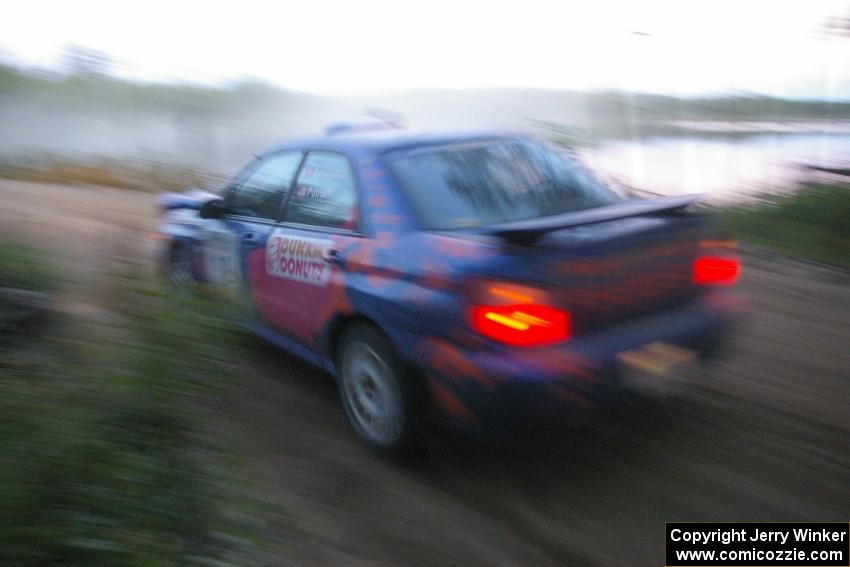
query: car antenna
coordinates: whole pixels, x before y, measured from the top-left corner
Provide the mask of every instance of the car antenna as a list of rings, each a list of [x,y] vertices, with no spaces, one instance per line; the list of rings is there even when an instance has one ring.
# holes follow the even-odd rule
[[[391,128],[398,129],[402,128],[403,118],[402,114],[377,107],[370,107],[365,110],[365,114],[370,117]]]

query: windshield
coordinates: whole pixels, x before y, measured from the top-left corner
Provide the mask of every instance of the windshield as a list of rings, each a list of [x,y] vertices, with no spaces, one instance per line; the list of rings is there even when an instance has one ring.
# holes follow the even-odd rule
[[[541,145],[525,141],[506,141],[502,140],[420,149],[393,160],[391,166],[418,212],[420,219],[427,229],[440,230],[477,227],[574,211],[610,204],[621,198],[595,178],[574,159]]]

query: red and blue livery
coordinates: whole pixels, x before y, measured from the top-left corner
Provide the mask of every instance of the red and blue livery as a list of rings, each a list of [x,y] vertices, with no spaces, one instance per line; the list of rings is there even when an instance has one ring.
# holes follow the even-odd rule
[[[371,447],[390,454],[407,450],[415,444],[426,421],[486,435],[509,432],[565,417],[589,415],[634,385],[659,389],[684,370],[716,354],[735,318],[739,303],[734,287],[741,267],[735,243],[722,237],[692,205],[694,196],[641,199],[623,197],[592,176],[571,156],[530,138],[502,133],[423,134],[401,130],[336,132],[330,136],[288,142],[266,151],[244,169],[220,195],[198,192],[160,196],[165,271],[174,283],[205,282],[224,291],[241,309],[246,323],[258,335],[324,369],[336,378],[347,415],[358,436]]]

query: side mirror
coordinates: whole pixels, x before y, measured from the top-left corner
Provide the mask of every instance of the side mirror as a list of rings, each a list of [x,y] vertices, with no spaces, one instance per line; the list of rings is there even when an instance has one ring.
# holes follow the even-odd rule
[[[228,210],[225,201],[222,199],[212,199],[214,200],[208,201],[201,206],[199,212],[200,217],[204,219],[218,219],[224,216]]]

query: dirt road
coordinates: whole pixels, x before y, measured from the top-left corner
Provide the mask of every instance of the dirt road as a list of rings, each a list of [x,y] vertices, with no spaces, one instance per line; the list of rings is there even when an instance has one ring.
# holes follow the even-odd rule
[[[643,406],[584,431],[561,436],[535,451],[488,451],[434,441],[430,459],[416,467],[400,467],[374,457],[356,442],[346,423],[333,384],[323,375],[257,341],[243,370],[245,388],[234,403],[246,449],[255,458],[261,484],[269,487],[270,529],[281,546],[280,564],[355,564],[661,565],[664,521],[848,521],[850,517],[850,276],[831,270],[765,256],[749,256],[742,285],[751,300],[751,313],[730,352],[703,385],[693,387],[672,405]],[[96,296],[98,277],[119,254],[149,257],[151,244],[144,236],[152,227],[151,195],[126,191],[0,182],[0,234],[46,246],[73,274],[72,294],[82,305]]]

